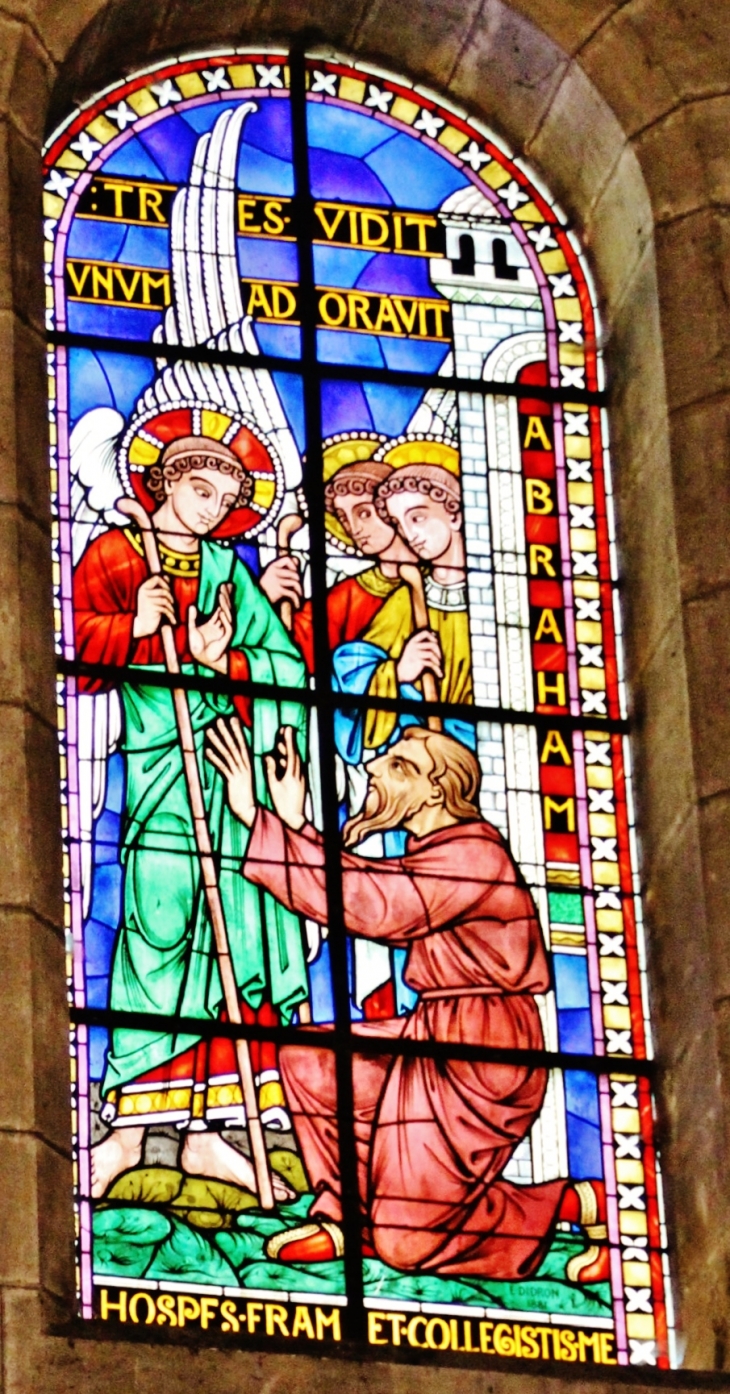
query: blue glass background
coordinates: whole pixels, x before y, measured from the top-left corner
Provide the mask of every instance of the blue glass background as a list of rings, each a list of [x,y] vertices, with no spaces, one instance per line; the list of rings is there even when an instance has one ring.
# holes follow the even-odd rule
[[[446,197],[467,183],[464,173],[428,146],[367,114],[312,100],[308,108],[311,186],[316,198],[426,210],[436,210]],[[103,174],[182,185],[188,180],[197,141],[235,101],[211,98],[209,102],[185,110],[171,109],[159,121],[129,138],[103,165]],[[236,178],[241,191],[290,197],[294,191],[290,106],[288,96],[260,98],[257,110],[245,118]],[[329,246],[315,247],[315,273],[318,286],[434,297],[426,258]],[[120,226],[114,223],[85,218],[72,221],[68,244],[68,256],[161,269],[170,267],[169,228]],[[325,330],[318,334],[318,351],[323,361],[429,372],[438,370],[448,350],[444,343],[407,341],[366,334]],[[162,311],[68,302],[68,325],[72,332],[148,340],[162,320]],[[289,281],[298,279],[295,243],[240,235],[237,240],[240,275],[245,277]],[[256,333],[262,352],[281,357],[299,356],[300,332],[292,325],[257,324]]]

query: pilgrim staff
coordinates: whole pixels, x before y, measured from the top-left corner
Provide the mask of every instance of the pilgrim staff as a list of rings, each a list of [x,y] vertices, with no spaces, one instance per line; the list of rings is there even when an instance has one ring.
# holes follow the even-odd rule
[[[422,574],[417,565],[411,564],[402,564],[399,568],[399,573],[410,593],[414,627],[416,631],[430,628],[429,619]],[[440,700],[435,674],[429,669],[425,669],[421,676],[421,681],[424,700],[429,703],[436,703]],[[427,724],[430,730],[441,732],[443,728],[441,717],[434,715],[428,715]]]
[[[235,1025],[242,1025],[242,1019],[214,857],[203,797],[187,694],[183,688],[173,688],[172,695],[182,753],[184,773],[191,810],[205,896],[214,936],[218,966],[228,1020]],[[244,1102],[258,1197],[261,1206],[265,1211],[274,1209],[274,1197],[248,1042],[237,1037],[234,1043]],[[160,575],[162,570],[156,535],[149,514],[137,501],[126,498],[118,502],[117,508],[133,519],[140,529],[147,566],[151,575]],[[160,631],[167,673],[177,675],[181,672],[171,624],[163,621]]]

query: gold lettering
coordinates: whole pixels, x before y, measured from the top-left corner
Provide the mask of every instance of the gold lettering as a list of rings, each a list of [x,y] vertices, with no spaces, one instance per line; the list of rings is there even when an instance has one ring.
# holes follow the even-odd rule
[[[135,294],[142,272],[136,269],[131,278],[131,284],[128,285],[125,279],[124,270],[120,267],[116,267],[115,270],[117,281],[123,296],[126,301],[131,303],[134,299]]]
[[[295,315],[297,307],[295,295],[289,287],[275,283],[271,288],[274,317],[280,319],[288,319]]]
[[[347,302],[344,296],[334,291],[328,291],[321,295],[319,301],[319,315],[324,324],[329,327],[338,327],[342,325],[347,315]],[[335,315],[329,308],[330,302],[334,302],[336,309]]]
[[[540,1338],[542,1358],[546,1360],[550,1358],[549,1348],[551,1331],[546,1327],[538,1327],[536,1333]]]
[[[402,1330],[406,1327],[406,1319],[404,1315],[396,1312],[386,1314],[391,1323],[391,1337],[392,1343],[396,1346],[400,1346]]]
[[[266,295],[266,288],[262,283],[256,282],[251,283],[247,308],[246,313],[252,315],[259,309],[265,318],[273,318],[273,312]]]
[[[157,1324],[164,1325],[168,1320],[171,1328],[177,1327],[178,1324],[175,1307],[175,1298],[170,1294],[161,1294],[157,1300],[157,1307],[158,1311]]]
[[[546,739],[540,757],[540,763],[547,763],[551,755],[557,755],[567,767],[573,764],[572,759],[568,750],[559,731],[555,730],[550,730],[547,734]]]
[[[418,301],[419,328],[419,334],[423,337],[428,337],[428,327],[427,314],[429,306],[426,301]]]
[[[557,818],[565,814],[569,833],[575,831],[575,803],[572,797],[567,797],[562,800],[555,799],[550,796],[544,796],[544,825],[546,830],[552,830],[552,819],[553,813]]]
[[[426,1326],[427,1322],[426,1318],[422,1316],[415,1316],[409,1321],[407,1329],[407,1337],[409,1344],[413,1347],[427,1349],[426,1341],[419,1341],[416,1334],[417,1327],[420,1325]]]
[[[418,310],[418,302],[415,298],[410,301],[411,307],[410,313],[406,310],[403,298],[399,296],[394,296],[393,301],[405,329],[408,334],[412,333],[414,329],[415,321]]]
[[[82,296],[85,283],[91,269],[90,264],[81,263],[81,275],[79,276],[76,264],[70,260],[67,264],[68,273],[77,295]]]
[[[309,1339],[315,1339],[315,1333],[307,1306],[296,1306],[294,1320],[292,1330],[292,1336],[296,1337],[303,1331]]]
[[[264,203],[264,214],[263,231],[272,236],[277,236],[283,233],[284,229],[290,218],[281,216],[283,209],[282,203],[278,201],[269,200]]]
[[[138,187],[139,207],[139,216],[141,221],[146,222],[152,221],[162,225],[166,225],[166,219],[162,210],[162,190],[141,185]]]
[[[229,1300],[225,1300],[221,1302],[222,1331],[237,1333],[240,1331],[240,1324],[235,1303]]]
[[[387,1337],[381,1338],[381,1329],[383,1324],[386,1319],[383,1314],[372,1311],[368,1311],[368,1339],[370,1344],[383,1345],[388,1345]]]
[[[482,1321],[479,1326],[480,1336],[480,1348],[482,1353],[490,1354],[494,1353],[492,1343],[492,1331],[494,1323],[490,1321]]]
[[[200,1304],[198,1300],[191,1296],[183,1294],[179,1294],[177,1299],[178,1307],[178,1324],[182,1329],[185,1325],[187,1320],[197,1320],[200,1316]]]
[[[248,1333],[252,1334],[255,1330],[261,1319],[261,1314],[263,1311],[263,1303],[256,1301],[248,1301],[246,1305],[246,1318]]]
[[[539,1358],[540,1353],[540,1349],[536,1338],[537,1334],[535,1328],[529,1325],[518,1329],[520,1340],[520,1354],[524,1357],[530,1359]]]
[[[119,218],[124,218],[123,199],[125,193],[134,193],[134,185],[123,183],[115,183],[104,181],[104,186],[105,190],[111,190],[114,198],[114,217]]]
[[[443,338],[447,337],[446,333],[443,327],[443,317],[449,313],[449,308],[448,304],[439,302],[434,302],[430,307],[433,311],[436,322],[435,335],[436,338]]]
[[[392,330],[395,334],[402,335],[403,331],[399,322],[394,305],[389,296],[383,295],[381,298],[378,312],[378,316],[375,325],[375,333],[381,333],[388,329]]]
[[[464,1352],[473,1353],[479,1349],[472,1344],[472,1324],[471,1319],[464,1319],[464,1345],[462,1348]]]
[[[168,306],[171,302],[169,279],[169,274],[166,270],[156,276],[152,272],[144,270],[142,274],[142,296],[143,304],[147,305],[152,303],[151,296],[151,291],[161,289],[163,293],[163,305]]]
[[[551,513],[554,508],[550,485],[546,481],[538,479],[527,479],[525,483],[528,514],[546,515]]]
[[[563,1329],[560,1333],[562,1345],[562,1359],[568,1362],[573,1362],[577,1360],[578,1356],[575,1334],[573,1331]]]
[[[566,706],[566,699],[565,678],[563,673],[555,673],[555,683],[548,683],[546,672],[537,672],[538,704],[543,705],[551,705]],[[555,702],[551,702],[551,697],[555,697]]]
[[[95,300],[102,298],[102,288],[106,295],[108,300],[112,301],[114,298],[114,267],[103,268],[94,264],[91,269],[92,275],[92,295]]]
[[[438,222],[433,216],[412,214],[405,217],[405,227],[415,226],[418,230],[418,251],[423,252],[428,251],[427,242],[427,229],[430,227],[438,227]]]
[[[528,449],[533,440],[538,440],[543,448],[549,452],[552,448],[551,443],[540,416],[529,416],[524,441],[524,449]]]
[[[205,1296],[200,1299],[200,1310],[201,1328],[206,1331],[210,1323],[216,1315],[216,1310],[219,1305],[219,1299],[215,1297]]]
[[[495,1353],[502,1356],[514,1356],[516,1348],[514,1339],[512,1333],[512,1327],[506,1323],[500,1323],[495,1327],[494,1336],[494,1343]]]
[[[388,241],[389,231],[387,218],[380,213],[360,211],[361,241],[363,248],[369,248],[381,247]],[[375,225],[375,232],[370,231],[373,224]]]
[[[598,1332],[593,1332],[579,1331],[578,1335],[579,1351],[579,1358],[582,1362],[586,1362],[586,1348],[590,1346],[593,1356],[594,1363],[600,1363],[601,1355],[600,1341]]]
[[[138,1308],[140,1301],[145,1301],[147,1310],[144,1320],[144,1324],[154,1324],[156,1316],[156,1310],[155,1301],[149,1293],[145,1292],[136,1292],[131,1298],[129,1304],[129,1313],[130,1319],[134,1324],[139,1324]]]
[[[402,224],[403,220],[403,215],[395,212],[392,214],[394,229],[394,245],[396,250],[401,250],[403,246],[402,234],[403,230]]]
[[[427,1347],[434,1350],[446,1350],[450,1348],[451,1340],[451,1333],[449,1325],[446,1320],[440,1317],[433,1317],[428,1321],[425,1334]],[[436,1329],[440,1328],[441,1341],[436,1340]]]
[[[239,229],[241,233],[257,232],[261,231],[260,225],[254,222],[258,206],[258,202],[255,198],[239,195],[238,203]]]
[[[286,1324],[287,1313],[286,1308],[278,1304],[273,1304],[265,1303],[265,1322],[266,1334],[270,1336],[275,1334],[276,1327],[284,1337],[288,1338],[289,1334]]]
[[[563,639],[558,626],[553,609],[543,609],[538,624],[535,634],[535,642],[542,640],[547,636],[551,637],[558,643],[562,643]]]
[[[341,1336],[340,1313],[338,1308],[333,1308],[328,1317],[319,1307],[315,1307],[316,1333],[316,1339],[320,1341],[324,1339],[324,1334],[325,1328],[330,1328],[332,1332],[332,1339],[336,1341],[341,1341]]]
[[[127,1293],[123,1290],[119,1292],[119,1302],[109,1302],[109,1297],[107,1289],[101,1289],[101,1296],[100,1311],[102,1320],[108,1320],[111,1312],[118,1312],[120,1322],[126,1322],[127,1318]]]
[[[369,317],[369,309],[370,301],[368,295],[355,292],[349,292],[348,297],[349,319],[348,318],[349,327],[354,330],[360,327],[358,323],[358,316],[362,317],[362,327],[368,330],[373,331],[373,325]]]
[[[345,215],[348,210],[344,207],[339,207],[317,203],[315,206],[315,213],[319,220],[322,226],[328,241],[332,241]],[[327,222],[326,210],[334,209],[334,217],[331,223]]]
[[[556,577],[557,573],[552,564],[553,549],[543,544],[534,543],[529,546],[529,569],[531,575],[538,575],[542,566],[546,575],[552,578]]]
[[[612,1344],[614,1340],[613,1332],[601,1331],[599,1334],[599,1342],[600,1354],[599,1359],[600,1363],[612,1365],[617,1364],[617,1360],[612,1353]]]

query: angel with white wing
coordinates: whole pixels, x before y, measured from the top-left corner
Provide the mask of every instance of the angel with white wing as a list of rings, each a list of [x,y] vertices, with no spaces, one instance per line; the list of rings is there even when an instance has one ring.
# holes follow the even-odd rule
[[[180,362],[163,367],[137,404],[125,432],[122,416],[105,407],[88,412],[77,425],[71,442],[74,527],[74,608],[77,658],[98,670],[81,680],[83,867],[88,906],[93,820],[103,804],[105,758],[118,742],[125,762],[125,802],[122,834],[123,902],[113,955],[108,1006],[114,1011],[211,1020],[220,1017],[222,994],[210,921],[207,913],[171,693],[167,687],[144,681],[144,671],[164,668],[160,626],[170,623],[183,672],[203,678],[218,674],[276,687],[303,688],[305,665],[274,607],[281,599],[301,603],[301,583],[294,558],[278,558],[256,580],[230,542],[260,536],[281,511],[292,511],[302,465],[271,377],[264,369]],[[92,1195],[102,1196],[119,1173],[140,1163],[148,1126],[175,1123],[182,1131],[181,1168],[256,1190],[252,1164],[216,1130],[246,1122],[232,1042],[179,1034],[162,1022],[159,1029],[114,1027],[101,1086],[102,1116],[111,1129],[92,1153]],[[262,760],[282,722],[295,728],[303,755],[307,736],[305,707],[295,699],[243,698],[195,688],[188,695],[206,809],[244,1020],[272,1025],[287,1021],[309,995],[301,919],[239,876],[248,834],[229,811],[220,774],[201,756],[206,728],[222,714],[237,712],[248,732],[261,799],[267,799]],[[198,143],[189,185],[176,196],[171,220],[174,299],[163,328],[166,342],[257,352],[250,323],[243,315],[235,258],[235,168],[242,126],[251,103],[224,112]],[[161,576],[149,576],[139,532],[114,506],[124,494],[135,496],[153,518],[162,564]],[[253,1043],[254,1068],[265,1083],[273,1046]],[[279,1201],[292,1194],[279,1178],[273,1180]]]

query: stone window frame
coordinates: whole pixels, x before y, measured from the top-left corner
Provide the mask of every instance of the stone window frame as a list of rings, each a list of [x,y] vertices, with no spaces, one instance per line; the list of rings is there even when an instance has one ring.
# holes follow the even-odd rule
[[[730,1020],[725,923],[730,902],[727,860],[729,719],[718,696],[727,670],[729,552],[725,544],[728,484],[722,469],[726,421],[722,266],[724,222],[716,206],[727,196],[719,152],[729,117],[721,101],[730,87],[730,64],[717,56],[710,3],[703,18],[670,15],[671,1],[520,0],[520,13],[498,0],[412,4],[405,13],[379,0],[344,6],[329,0],[270,0],[258,7],[236,0],[214,12],[200,0],[28,0],[23,9],[0,8],[3,41],[0,281],[0,403],[0,543],[5,649],[0,667],[0,825],[6,830],[0,922],[3,939],[0,1173],[11,1201],[0,1227],[0,1282],[7,1361],[21,1387],[35,1387],[34,1369],[45,1366],[44,1388],[62,1389],[73,1366],[90,1389],[113,1369],[182,1371],[185,1352],[81,1342],[73,1350],[49,1332],[67,1330],[73,1290],[66,1004],[56,780],[55,685],[52,641],[39,156],[43,137],[71,108],[125,73],[161,58],[230,42],[286,41],[305,23],[317,24],[333,47],[428,83],[501,132],[540,174],[579,228],[603,300],[621,557],[654,1020],[660,1065],[660,1129],[686,1361],[696,1368],[724,1367],[730,1314],[722,1242],[730,1197],[726,1150]],[[266,1356],[269,1373],[279,1366],[293,1389],[311,1378],[306,1357]],[[239,1352],[225,1356],[235,1384],[260,1367],[261,1356]],[[221,1387],[210,1350],[200,1354],[200,1387]]]

